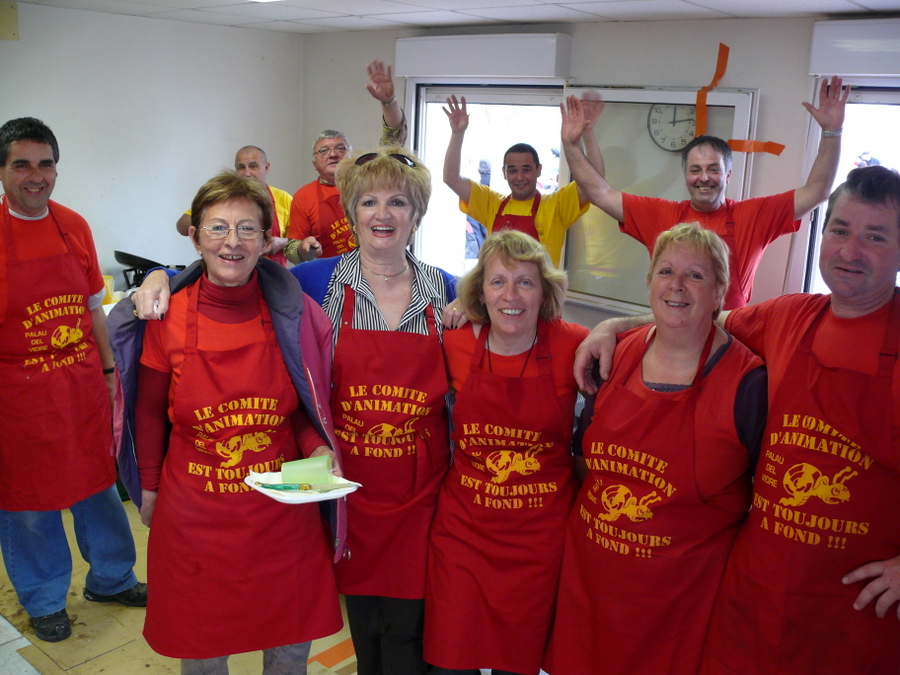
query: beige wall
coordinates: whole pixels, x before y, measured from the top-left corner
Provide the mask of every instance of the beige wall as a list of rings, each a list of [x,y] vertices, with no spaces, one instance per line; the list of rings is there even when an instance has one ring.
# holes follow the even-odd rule
[[[270,181],[292,191],[299,185],[302,36],[123,16],[18,3],[20,40],[0,40],[0,123],[17,116],[41,117],[54,131],[60,144],[59,176],[53,198],[84,215],[92,227],[102,270],[112,274],[121,270],[112,253],[119,249],[170,264],[189,263],[197,256],[187,239],[177,234],[174,224],[202,183],[223,168],[232,166],[236,149],[249,143],[265,148],[273,165]]]

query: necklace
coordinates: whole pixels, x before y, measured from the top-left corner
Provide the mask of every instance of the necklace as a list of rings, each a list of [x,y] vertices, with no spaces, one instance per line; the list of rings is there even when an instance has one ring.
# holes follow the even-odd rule
[[[532,343],[527,353],[526,357],[519,375],[520,380],[524,374],[524,373],[533,350],[537,340],[537,331],[536,329]],[[486,338],[486,346],[488,357],[489,367],[489,371],[493,373],[490,345],[489,332]]]
[[[400,272],[390,275],[386,275],[376,272],[370,268],[364,263],[361,262],[363,268],[369,272],[378,276],[382,276],[383,280],[386,281],[392,278],[397,277],[405,273],[409,268],[409,263],[407,259],[404,268]]]

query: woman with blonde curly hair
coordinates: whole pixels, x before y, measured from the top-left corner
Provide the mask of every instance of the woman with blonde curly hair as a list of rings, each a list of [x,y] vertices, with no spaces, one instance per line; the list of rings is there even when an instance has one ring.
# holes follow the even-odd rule
[[[343,459],[344,476],[365,486],[348,499],[348,555],[334,566],[340,592],[345,594],[348,617],[360,675],[396,673],[425,675],[426,667],[422,657],[422,630],[427,540],[440,486],[450,460],[445,397],[448,389],[441,343],[441,312],[454,295],[451,275],[420,261],[407,249],[427,209],[431,191],[431,173],[414,154],[399,146],[390,146],[344,159],[336,170],[336,184],[358,247],[338,257],[318,260],[292,268],[305,291],[322,304],[334,326],[334,384],[330,401]]]

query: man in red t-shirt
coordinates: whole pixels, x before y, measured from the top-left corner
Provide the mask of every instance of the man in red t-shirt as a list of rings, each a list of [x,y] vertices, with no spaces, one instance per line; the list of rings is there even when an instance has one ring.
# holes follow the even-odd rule
[[[335,171],[340,161],[352,150],[350,142],[342,132],[331,129],[320,132],[312,146],[312,163],[319,177],[303,186],[295,193],[291,209],[291,226],[287,236],[293,241],[286,251],[291,262],[296,262],[340,255],[355,248],[356,244],[343,210],[335,181]],[[377,59],[367,65],[369,80],[366,87],[370,94],[381,103],[383,114],[383,125],[380,145],[404,145],[407,138],[407,125],[403,111],[395,96],[391,68]]]
[[[71,581],[72,561],[60,511],[70,509],[80,552],[89,565],[83,593],[86,600],[136,606],[146,606],[147,586],[137,581],[133,571],[136,554],[129,523],[116,488],[116,466],[112,451],[111,394],[114,388],[115,373],[102,302],[105,290],[89,226],[79,214],[49,199],[57,178],[58,144],[52,131],[37,118],[18,118],[0,126],[0,286],[0,428],[0,547],[9,578],[38,638],[53,643],[70,637],[73,628],[65,609]]]
[[[732,172],[731,150],[725,140],[705,135],[696,138],[682,150],[682,164],[690,200],[679,202],[627,194],[612,188],[604,177],[603,164],[588,161],[578,144],[587,122],[578,98],[569,97],[567,106],[563,106],[562,138],[568,164],[577,184],[593,203],[619,222],[621,230],[644,244],[651,253],[658,234],[681,222],[696,222],[720,235],[731,250],[731,281],[725,301],[725,309],[743,307],[750,301],[754,275],[766,247],[777,238],[798,230],[800,218],[826,199],[835,179],[840,153],[840,139],[849,87],[843,88],[841,78],[835,77],[822,83],[818,108],[808,103],[802,103],[823,131],[817,155],[805,184],[797,189],[776,195],[739,201],[726,199],[725,191]]]

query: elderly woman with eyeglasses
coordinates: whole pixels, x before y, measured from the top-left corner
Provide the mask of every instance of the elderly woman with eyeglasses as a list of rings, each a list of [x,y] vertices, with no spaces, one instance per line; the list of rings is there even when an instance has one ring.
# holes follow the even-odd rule
[[[283,462],[327,453],[337,462],[332,431],[315,406],[315,388],[328,382],[329,322],[313,302],[302,303],[302,293],[295,279],[276,263],[260,258],[271,235],[271,202],[264,186],[228,171],[204,184],[193,201],[189,234],[202,260],[176,278],[164,321],[146,323],[143,337],[135,412],[141,519],[151,528],[148,550],[148,577],[153,587],[143,634],[154,651],[182,660],[181,673],[188,675],[228,674],[228,654],[264,650],[264,674],[305,673],[311,640],[333,634],[342,626],[328,540],[317,504],[281,504],[251,489],[242,481],[249,471],[277,471]],[[319,321],[319,330],[311,335],[307,323]],[[114,343],[124,333],[113,329]]]
[[[339,257],[309,262],[292,269],[306,292],[319,301],[334,324],[334,382],[331,405],[343,459],[344,477],[364,484],[348,501],[348,556],[335,565],[339,591],[344,594],[360,675],[391,673],[410,675],[427,672],[421,653],[427,540],[441,482],[449,463],[448,421],[444,403],[448,388],[441,342],[441,312],[454,295],[452,276],[417,260],[407,248],[426,211],[431,192],[431,174],[410,151],[393,145],[361,156],[345,158],[337,168],[337,186],[358,247]]]
[[[344,158],[336,171],[337,184],[358,248],[340,256],[304,263],[291,269],[305,292],[322,305],[334,328],[334,371],[330,404],[345,477],[364,484],[348,501],[347,553],[334,567],[340,592],[346,595],[346,607],[360,675],[388,673],[415,675],[428,672],[422,655],[426,554],[429,528],[435,512],[440,485],[449,465],[449,433],[445,399],[448,389],[442,346],[441,313],[455,295],[455,278],[443,271],[418,261],[407,248],[426,211],[431,192],[431,175],[421,161],[401,146],[385,146],[374,152]],[[145,282],[136,301],[140,317],[157,318],[168,311],[168,292],[154,272]]]

